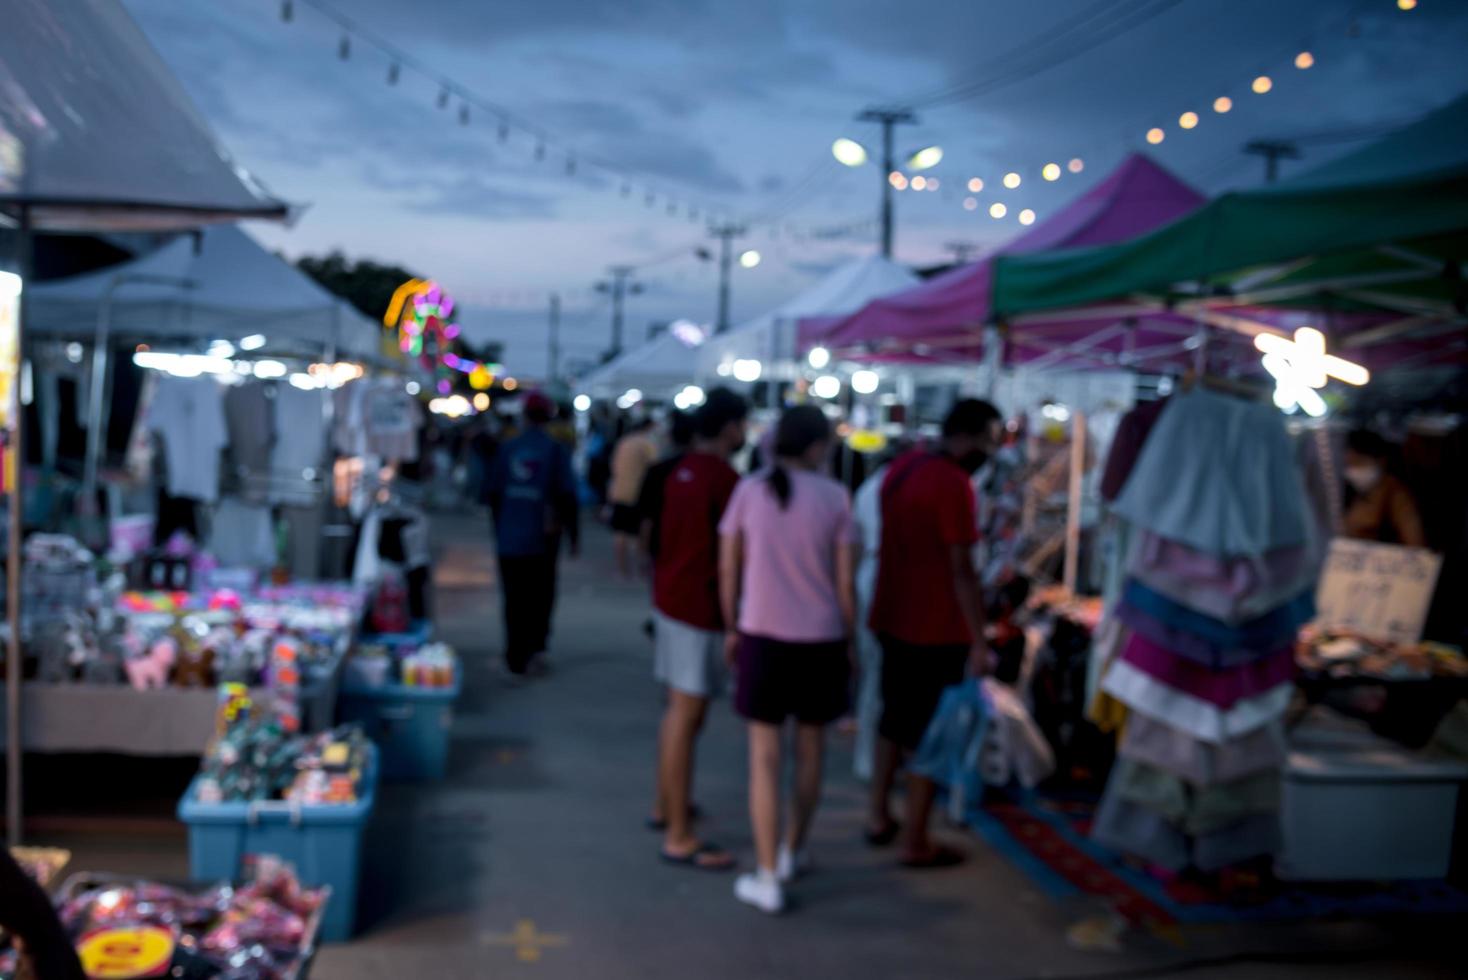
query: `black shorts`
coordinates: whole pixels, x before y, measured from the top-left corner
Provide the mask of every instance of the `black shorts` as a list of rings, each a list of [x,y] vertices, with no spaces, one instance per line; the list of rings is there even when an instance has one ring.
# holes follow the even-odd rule
[[[827,725],[841,718],[849,708],[851,671],[848,642],[794,643],[741,633],[738,653],[735,704],[736,711],[747,720],[779,725],[792,716],[802,724]]]
[[[966,675],[969,650],[967,645],[916,645],[882,635],[880,639],[883,652],[881,687],[883,704],[879,727],[880,735],[911,752],[918,748],[946,688],[963,681]]]
[[[610,524],[614,531],[623,534],[636,536],[640,534],[641,526],[641,513],[635,505],[613,504]]]

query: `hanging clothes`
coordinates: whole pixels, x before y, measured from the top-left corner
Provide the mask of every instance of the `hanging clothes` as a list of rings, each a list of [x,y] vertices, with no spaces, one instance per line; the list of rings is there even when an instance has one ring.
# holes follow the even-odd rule
[[[1307,534],[1307,503],[1294,447],[1275,407],[1215,393],[1201,386],[1173,397],[1143,446],[1135,466],[1115,504],[1115,511],[1136,525],[1168,539],[1213,555],[1254,556],[1305,543]]]
[[[211,378],[184,378],[162,375],[148,409],[147,426],[160,436],[164,451],[166,470],[166,491],[168,496],[212,503],[218,499],[220,480],[220,453],[229,444],[220,383]]]

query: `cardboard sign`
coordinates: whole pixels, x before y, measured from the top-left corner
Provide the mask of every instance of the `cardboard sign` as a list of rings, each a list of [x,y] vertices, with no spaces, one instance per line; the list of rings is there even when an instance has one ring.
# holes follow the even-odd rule
[[[1379,641],[1415,644],[1421,636],[1443,559],[1426,550],[1337,537],[1331,544],[1317,592],[1318,622],[1323,628],[1346,629]]]

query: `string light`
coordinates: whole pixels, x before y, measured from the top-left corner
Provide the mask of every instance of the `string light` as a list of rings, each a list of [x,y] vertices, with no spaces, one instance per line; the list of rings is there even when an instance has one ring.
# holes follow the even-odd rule
[[[441,89],[437,99],[437,107],[440,109],[446,109],[450,100],[450,94],[446,85]]]
[[[507,123],[502,119],[498,125],[498,139],[501,144],[508,142],[510,134],[510,129]]]
[[[289,24],[293,19],[294,10],[292,0],[282,0],[280,15],[282,21]]]
[[[910,183],[911,188],[916,191],[921,191],[925,189],[927,185],[927,180],[923,175],[918,175],[911,178]]]
[[[1053,182],[1059,179],[1062,173],[1061,167],[1056,163],[1051,162],[1045,165],[1042,169],[1042,176],[1044,180]]]
[[[534,159],[538,162],[544,161],[546,154],[546,147],[544,142],[538,142],[534,152]]]
[[[940,180],[936,177],[927,177],[927,189],[930,191],[938,191],[940,187]]]
[[[574,157],[567,156],[566,165],[566,174],[569,176],[574,176],[576,172],[576,162]]]
[[[908,180],[900,171],[893,171],[889,176],[889,182],[892,187],[900,191],[905,190],[908,186]]]
[[[1262,75],[1253,80],[1251,87],[1253,92],[1257,94],[1266,94],[1272,89],[1273,85],[1271,78],[1266,75]]]
[[[1165,138],[1165,132],[1161,128],[1155,127],[1146,132],[1146,139],[1149,144],[1156,145],[1162,143]]]
[[[1021,183],[1021,176],[1016,172],[1010,172],[1005,175],[1003,179],[1003,183],[1006,188],[1015,189],[1019,187]]]
[[[984,187],[984,182],[981,178],[975,177],[969,180],[967,186],[969,191],[973,193],[978,193],[982,191]]]
[[[1034,224],[1036,217],[1035,211],[1027,208],[1020,211],[1018,218],[1020,224],[1027,226]]]
[[[1078,174],[1082,172],[1084,168],[1084,161],[1080,158],[1072,158],[1068,164],[1069,171],[1074,174]]]
[[[1222,96],[1214,100],[1213,107],[1214,111],[1219,114],[1229,113],[1233,106],[1232,99],[1226,96]]]
[[[459,107],[459,120],[460,124],[465,126],[469,125],[470,119],[470,111],[468,105],[466,104]]]
[[[1417,7],[1417,0],[1397,0],[1397,5],[1400,10],[1405,11],[1411,11]]]
[[[1007,213],[1007,207],[1001,202],[994,202],[989,209],[990,216],[995,219],[1001,219],[1005,217]]]
[[[1189,130],[1195,128],[1199,122],[1199,118],[1196,112],[1189,111],[1183,113],[1179,118],[1179,125],[1182,129]]]
[[[398,83],[400,75],[400,66],[395,62],[390,64],[387,77],[387,82],[390,86]]]
[[[963,202],[963,206],[965,210],[972,211],[976,210],[978,206],[978,202],[976,198],[972,197],[966,197]]]
[[[343,34],[340,40],[338,52],[340,60],[345,61],[349,59],[351,51],[349,35]]]
[[[1294,64],[1297,69],[1304,70],[1311,68],[1316,63],[1313,54],[1308,51],[1302,51],[1294,58]]]

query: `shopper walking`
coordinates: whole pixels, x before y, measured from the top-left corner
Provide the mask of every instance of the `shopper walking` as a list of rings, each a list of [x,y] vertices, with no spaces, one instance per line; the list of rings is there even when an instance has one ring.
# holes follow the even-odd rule
[[[860,540],[856,577],[858,616],[854,640],[857,656],[858,675],[855,711],[857,729],[853,755],[853,771],[862,781],[869,781],[873,775],[881,707],[881,644],[869,623],[876,583],[881,541],[881,490],[889,466],[884,463],[858,488],[853,501],[853,518]]]
[[[574,558],[580,546],[576,488],[569,451],[546,430],[557,409],[546,395],[530,391],[523,400],[524,432],[504,444],[496,455],[489,480],[489,500],[494,518],[504,614],[506,664],[512,673],[523,674],[533,667],[543,667],[556,595],[557,563],[562,537],[568,538],[570,553]]]
[[[889,466],[881,491],[881,550],[870,624],[882,642],[882,709],[867,838],[875,847],[893,842],[900,829],[891,814],[889,799],[901,764],[919,746],[945,688],[964,679],[966,667],[979,675],[989,670],[989,655],[984,636],[984,606],[971,552],[978,539],[975,497],[970,478],[998,444],[1000,415],[992,405],[975,399],[958,402],[945,419],[940,451],[913,450]],[[940,867],[960,862],[962,854],[934,844],[927,830],[937,786],[929,780],[909,773],[905,822],[902,831],[902,864],[913,867]]]
[[[721,692],[724,683],[723,624],[719,600],[718,523],[739,478],[727,460],[744,446],[747,403],[729,389],[719,388],[710,391],[697,413],[693,446],[668,476],[663,488],[660,521],[660,544],[654,566],[655,677],[667,687],[667,703],[660,730],[657,786],[660,805],[654,814],[655,824],[665,830],[660,854],[665,861],[704,870],[728,870],[734,866],[733,856],[716,845],[699,840],[692,829],[691,796],[695,743],[705,721],[709,702]]]
[[[654,421],[650,418],[641,418],[618,442],[612,454],[611,475],[608,494],[611,507],[611,526],[614,533],[614,550],[618,576],[625,581],[632,581],[641,528],[641,520],[637,506],[644,478],[660,453],[654,435]]]
[[[736,879],[737,899],[771,914],[784,909],[784,887],[808,862],[804,844],[821,795],[826,727],[844,714],[850,703],[850,638],[855,615],[855,545],[849,493],[836,480],[822,474],[831,453],[831,427],[822,409],[808,404],[787,410],[779,421],[770,468],[740,482],[721,521],[721,600],[728,631],[725,656],[736,671],[736,709],[749,723],[749,802],[757,855],[757,869]],[[781,834],[781,791],[784,724],[795,719],[795,789],[792,807]]]

